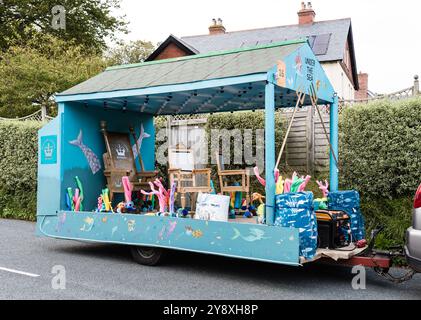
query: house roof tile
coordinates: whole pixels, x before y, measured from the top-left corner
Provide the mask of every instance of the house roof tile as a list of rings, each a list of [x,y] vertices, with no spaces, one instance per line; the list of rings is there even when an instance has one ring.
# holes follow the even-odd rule
[[[331,35],[324,54],[316,54],[320,62],[333,61],[338,61],[344,59],[345,46],[350,32],[351,24],[351,19],[347,18],[345,19],[333,20],[316,22],[312,24],[304,25],[290,25],[256,29],[228,32],[224,34],[191,36],[181,37],[181,40],[201,53],[223,50],[229,50],[242,47],[303,38],[308,37],[326,35]]]

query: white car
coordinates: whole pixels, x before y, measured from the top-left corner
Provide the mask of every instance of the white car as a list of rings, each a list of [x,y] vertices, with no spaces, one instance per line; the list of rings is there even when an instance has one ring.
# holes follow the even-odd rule
[[[405,252],[407,259],[409,265],[417,272],[421,272],[421,184],[416,193],[414,202],[413,217],[413,222],[412,227],[409,228],[406,233],[406,241]]]

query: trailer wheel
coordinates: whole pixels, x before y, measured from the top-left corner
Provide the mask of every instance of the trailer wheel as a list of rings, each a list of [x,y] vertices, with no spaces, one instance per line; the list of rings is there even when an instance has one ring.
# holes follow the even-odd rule
[[[131,253],[134,260],[138,263],[142,265],[150,266],[154,266],[158,265],[161,261],[165,254],[164,250],[159,248],[158,248],[134,246],[132,247],[131,248]]]

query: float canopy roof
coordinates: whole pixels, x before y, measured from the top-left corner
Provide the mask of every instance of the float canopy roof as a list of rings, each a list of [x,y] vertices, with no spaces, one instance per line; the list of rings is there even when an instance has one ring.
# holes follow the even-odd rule
[[[305,39],[285,42],[275,43],[269,45],[219,52],[134,64],[110,67],[96,76],[61,93],[56,96],[57,102],[78,102],[87,105],[102,106],[119,109],[124,107],[129,110],[145,112],[157,115],[202,113],[258,109],[264,108],[264,90],[268,72],[274,68],[279,60],[282,60],[307,43]],[[294,91],[277,87],[276,100],[277,107],[290,107],[296,100],[296,95]]]

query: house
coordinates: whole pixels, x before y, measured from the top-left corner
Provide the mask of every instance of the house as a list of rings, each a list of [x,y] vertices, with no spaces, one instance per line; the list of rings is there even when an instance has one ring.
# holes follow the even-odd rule
[[[350,18],[325,21],[315,21],[316,14],[310,2],[306,4],[302,2],[302,8],[298,12],[298,24],[229,32],[224,27],[221,19],[213,19],[213,23],[209,28],[209,34],[203,35],[177,37],[171,34],[145,61],[149,61],[172,58],[247,47],[300,38],[307,38],[310,45],[323,67],[338,95],[342,99],[351,100],[357,97],[363,99],[367,97],[368,74],[358,74],[351,21]]]

